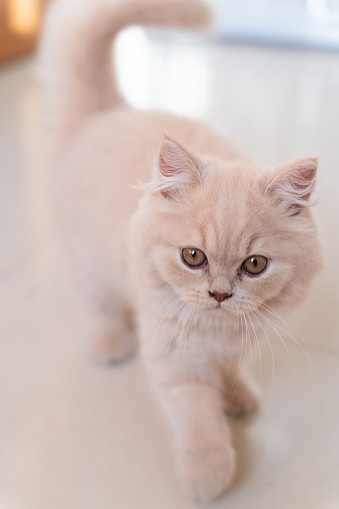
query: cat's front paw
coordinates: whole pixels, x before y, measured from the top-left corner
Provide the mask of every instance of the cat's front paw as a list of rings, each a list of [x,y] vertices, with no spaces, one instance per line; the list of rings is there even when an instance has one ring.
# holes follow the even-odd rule
[[[214,500],[224,493],[230,485],[233,479],[235,470],[235,453],[230,443],[222,443],[204,444],[197,444],[195,448],[190,445],[179,454],[177,462],[177,474],[184,493],[190,498],[200,503],[205,503]]]

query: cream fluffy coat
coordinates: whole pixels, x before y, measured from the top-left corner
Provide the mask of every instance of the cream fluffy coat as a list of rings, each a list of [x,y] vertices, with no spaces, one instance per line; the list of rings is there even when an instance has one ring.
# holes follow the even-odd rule
[[[243,374],[240,363],[247,350],[256,344],[269,319],[276,318],[276,313],[295,306],[302,300],[321,265],[320,247],[309,207],[315,182],[317,164],[315,158],[305,158],[277,168],[263,168],[246,161],[225,141],[201,123],[160,113],[133,111],[120,99],[110,67],[110,42],[120,29],[131,24],[200,28],[207,23],[209,15],[205,6],[196,0],[58,0],[49,8],[42,40],[42,65],[53,135],[54,184],[59,212],[72,260],[77,287],[82,300],[94,356],[103,362],[120,360],[133,353],[139,336],[144,360],[171,423],[177,452],[177,474],[185,492],[200,501],[210,500],[220,495],[231,483],[235,469],[235,456],[225,412],[244,413],[254,410],[258,402],[256,391]],[[189,246],[203,250],[209,262],[203,267],[194,270],[183,263],[180,252]],[[268,259],[268,269],[258,276],[250,276],[242,270],[242,262],[251,255],[262,255]],[[209,292],[229,293],[231,297],[218,304]],[[154,165],[150,160],[150,148],[159,150]],[[146,181],[143,192],[131,186]]]

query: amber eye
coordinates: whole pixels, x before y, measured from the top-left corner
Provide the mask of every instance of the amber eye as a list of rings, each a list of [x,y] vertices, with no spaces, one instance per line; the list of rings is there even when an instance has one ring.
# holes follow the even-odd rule
[[[193,248],[184,248],[182,251],[182,258],[185,263],[189,266],[194,268],[198,268],[204,266],[207,262],[207,258],[203,251],[199,249]]]
[[[258,255],[253,255],[248,258],[243,262],[242,266],[242,270],[248,274],[251,275],[257,275],[263,272],[266,268],[268,264],[268,260],[266,257]]]

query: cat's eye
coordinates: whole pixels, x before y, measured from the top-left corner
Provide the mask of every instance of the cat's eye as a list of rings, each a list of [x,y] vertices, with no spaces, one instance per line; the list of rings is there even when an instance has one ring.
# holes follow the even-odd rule
[[[182,251],[182,258],[185,264],[192,268],[199,268],[203,266],[207,263],[207,258],[205,254],[202,250],[195,248],[184,248]]]
[[[253,255],[246,259],[243,263],[241,267],[244,272],[250,275],[258,275],[262,273],[266,269],[268,264],[268,260],[266,257],[259,255]]]

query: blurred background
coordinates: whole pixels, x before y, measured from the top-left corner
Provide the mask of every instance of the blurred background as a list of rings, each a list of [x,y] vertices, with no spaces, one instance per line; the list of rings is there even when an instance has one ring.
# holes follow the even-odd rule
[[[204,119],[234,142],[250,159],[272,166],[304,155],[320,154],[320,201],[316,209],[327,265],[316,283],[310,300],[290,321],[303,337],[307,346],[302,345],[300,337],[287,323],[280,332],[287,350],[276,333],[271,334],[273,353],[263,345],[262,359],[248,359],[249,369],[264,392],[262,410],[254,420],[231,420],[239,466],[235,482],[228,495],[208,507],[240,509],[337,509],[339,505],[339,406],[339,273],[337,266],[339,243],[339,2],[335,0],[213,0],[216,22],[211,34],[200,36],[131,27],[120,34],[116,47],[119,86],[128,102],[140,109],[154,108]],[[175,482],[173,472],[173,453],[167,426],[149,388],[139,358],[117,368],[103,368],[90,363],[82,335],[61,240],[55,224],[49,186],[48,159],[41,89],[36,76],[36,48],[45,0],[0,0],[0,381],[0,509],[144,509],[192,509],[196,506],[183,498]]]

